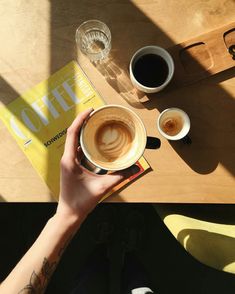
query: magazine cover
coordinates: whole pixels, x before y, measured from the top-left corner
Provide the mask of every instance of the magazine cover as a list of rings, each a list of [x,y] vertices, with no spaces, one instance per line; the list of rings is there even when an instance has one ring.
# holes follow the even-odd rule
[[[48,78],[26,92],[15,100],[9,104],[0,108],[0,116],[9,131],[30,161],[34,168],[47,184],[56,199],[58,199],[59,193],[60,161],[63,153],[67,129],[78,114],[84,110],[91,107],[95,109],[105,104],[102,98],[97,92],[82,70],[74,60]],[[144,172],[150,167],[143,156],[138,163],[139,168],[139,172],[129,179],[124,181],[112,190],[106,197]]]

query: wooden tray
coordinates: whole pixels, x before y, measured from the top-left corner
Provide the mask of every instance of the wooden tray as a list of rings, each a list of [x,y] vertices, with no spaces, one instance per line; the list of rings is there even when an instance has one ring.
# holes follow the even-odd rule
[[[215,74],[235,66],[235,22],[234,22],[222,27],[179,44],[167,49],[174,59],[175,65],[175,72],[173,80],[173,84],[177,86],[181,86],[193,83],[197,81]]]

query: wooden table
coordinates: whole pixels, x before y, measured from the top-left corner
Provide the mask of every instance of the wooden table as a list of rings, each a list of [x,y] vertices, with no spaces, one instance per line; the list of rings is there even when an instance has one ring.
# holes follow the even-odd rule
[[[111,196],[107,201],[142,202],[180,202],[203,203],[235,203],[235,86],[234,69],[219,74],[187,87],[183,87],[147,97],[135,90],[129,81],[128,66],[131,55],[140,47],[152,44],[167,48],[234,21],[235,13],[235,4],[233,0],[221,1],[217,0],[203,1],[173,1],[169,0],[159,1],[138,0],[128,1],[95,1],[82,0],[78,1],[47,0],[35,1],[15,1],[1,0],[0,34],[1,38],[0,61],[1,81],[0,85],[1,103],[7,104],[29,88],[50,76],[51,74],[77,56],[74,38],[76,28],[82,22],[88,19],[100,19],[110,27],[112,34],[112,49],[109,61],[96,67],[90,63],[79,53],[78,60],[90,79],[107,102],[126,105],[134,109],[143,119],[149,136],[155,136],[161,138],[161,148],[157,150],[146,150],[145,157],[152,167],[151,171],[115,195]],[[35,201],[46,202],[53,201],[53,197],[1,122],[0,127],[0,201]],[[171,106],[183,108],[190,116],[192,124],[191,137],[193,142],[191,146],[180,144],[171,144],[160,136],[156,128],[156,121],[160,111]]]

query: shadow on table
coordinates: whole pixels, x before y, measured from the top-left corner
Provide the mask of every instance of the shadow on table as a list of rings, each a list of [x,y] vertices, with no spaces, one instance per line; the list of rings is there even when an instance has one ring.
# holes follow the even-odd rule
[[[94,64],[94,65],[100,72],[105,78],[106,80],[113,89],[120,94],[120,95],[127,103],[133,107],[138,109],[142,109],[145,108],[143,104],[138,101],[146,95],[134,88],[129,78],[129,73],[128,68],[121,69],[121,68],[117,66],[117,65],[112,57],[111,57],[106,61],[95,63]]]
[[[219,84],[222,80],[231,79],[234,75],[234,68],[211,77],[207,80],[204,80],[199,83],[173,91],[167,91],[157,94],[148,95],[148,101],[143,104],[149,109],[157,108],[160,112],[169,107],[178,107],[184,109],[188,114],[191,120],[191,124],[190,137],[192,141],[192,145],[187,145],[179,141],[168,141],[171,145],[187,164],[195,171],[201,174],[206,174],[215,170],[219,163],[223,164],[226,169],[232,174],[235,175],[235,115],[235,101]]]
[[[121,97],[133,107],[138,108],[156,109],[159,111],[169,107],[179,107],[185,110],[189,114],[192,125],[190,134],[192,141],[192,145],[186,145],[181,142],[170,143],[174,149],[189,166],[196,172],[202,174],[207,174],[213,172],[217,167],[221,163],[231,174],[235,175],[235,102],[231,94],[222,88],[219,83],[234,76],[234,69],[229,70],[187,87],[175,89],[172,84],[168,90],[158,94],[146,95],[136,90],[130,82],[128,68],[131,57],[136,50],[143,46],[154,44],[167,48],[174,46],[174,42],[156,25],[133,4],[129,2],[122,6],[123,15],[118,14],[118,19],[115,10],[108,9],[108,14],[100,13],[99,18],[110,26],[112,33],[112,48],[109,60],[95,64],[96,69],[100,72],[112,88],[121,95]],[[201,72],[205,71],[205,68],[189,55],[186,58],[196,71]],[[127,13],[134,20],[131,28],[131,23],[127,27],[125,19]],[[113,25],[116,21],[119,25],[118,29]]]
[[[130,58],[137,49],[145,45],[154,44],[167,48],[174,46],[173,40],[154,23],[136,6],[131,2],[111,2],[104,10],[102,1],[94,5],[83,0],[78,2],[74,0],[66,1],[50,0],[50,70],[51,74],[63,66],[76,56],[74,36],[77,26],[87,19],[98,18],[106,23],[111,28],[112,36],[112,48],[109,60],[105,63],[97,64],[95,69],[100,72],[112,88],[120,94],[122,98],[135,108],[157,109],[159,111],[172,106],[183,108],[189,115],[192,123],[190,135],[193,143],[189,146],[179,143],[171,143],[172,147],[193,170],[201,174],[206,174],[215,170],[218,164],[222,164],[231,174],[235,176],[235,103],[232,95],[218,84],[222,81],[234,76],[234,69],[222,73],[196,84],[184,88],[174,89],[173,85],[167,91],[153,95],[146,95],[136,90],[130,82],[128,69]],[[1,100],[5,104],[20,95],[2,78],[0,85],[3,90]],[[53,156],[49,150],[47,158],[47,177],[50,182],[54,173],[48,167],[51,166]],[[196,70],[205,70],[195,60],[190,60]],[[134,20],[127,25],[126,18]],[[75,112],[71,111],[71,117],[75,118]]]

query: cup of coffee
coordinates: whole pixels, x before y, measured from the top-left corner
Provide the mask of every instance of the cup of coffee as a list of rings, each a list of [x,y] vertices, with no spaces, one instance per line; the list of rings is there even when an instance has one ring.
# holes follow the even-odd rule
[[[123,170],[135,164],[142,155],[145,149],[147,137],[146,130],[142,121],[137,114],[128,108],[118,105],[107,105],[94,110],[82,127],[80,135],[80,144],[85,156],[92,164],[101,169],[111,171]]]
[[[182,109],[176,108],[168,108],[163,111],[159,116],[157,122],[157,126],[158,130],[162,136],[169,140],[180,140],[186,137],[190,129],[190,120],[188,115]]]
[[[135,53],[131,59],[129,68],[130,72],[130,78],[134,86],[141,91],[148,93],[153,93],[158,92],[164,89],[168,85],[172,78],[174,73],[174,63],[172,58],[170,54],[164,49],[160,47],[156,46],[147,46],[140,49]]]

